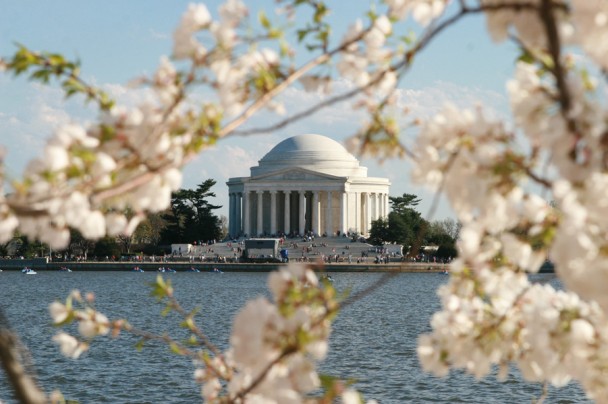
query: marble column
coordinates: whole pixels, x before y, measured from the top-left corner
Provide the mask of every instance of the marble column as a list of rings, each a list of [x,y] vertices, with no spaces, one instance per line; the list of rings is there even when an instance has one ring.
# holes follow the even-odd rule
[[[246,191],[243,194],[243,219],[244,221],[243,230],[247,237],[251,237],[251,228],[250,223],[251,225],[250,214],[250,206],[249,193],[250,192]]]
[[[361,217],[362,213],[361,204],[361,193],[357,192],[354,193],[355,199],[355,213],[354,217],[355,221],[354,223],[355,231],[361,232],[362,228],[362,224]]]
[[[380,204],[379,193],[375,192],[377,193],[374,193],[374,220],[378,220],[381,217],[380,212]]]
[[[332,207],[332,191],[327,191],[327,210],[325,226],[325,231],[327,235],[327,236],[331,237],[333,233],[333,219],[332,214],[333,216]]]
[[[346,234],[347,230],[348,223],[347,198],[347,194],[346,192],[342,192],[341,197],[340,218],[340,229],[341,235]]]
[[[299,191],[299,234],[302,235],[305,233],[305,220],[306,206],[305,191]]]
[[[228,222],[229,226],[228,227],[228,231],[229,235],[233,235],[234,223],[234,195],[233,193],[229,193],[229,211]]]
[[[236,225],[235,230],[236,228],[236,234],[234,235],[238,236],[243,232],[242,225],[242,193],[236,193]]]
[[[291,223],[290,218],[291,220],[290,211],[290,197],[291,191],[284,191],[285,196],[284,205],[284,227],[283,231],[284,231],[286,235],[289,235],[291,231]]]
[[[384,196],[384,202],[385,200],[384,209],[384,217],[388,217],[389,211],[389,195],[387,194],[383,194]]]
[[[370,193],[366,192],[364,197],[364,201],[365,207],[364,214],[363,233],[368,234],[371,228],[372,215],[371,212],[371,202]]]
[[[314,235],[319,236],[320,230],[320,204],[319,191],[313,191],[312,214],[312,231]]]
[[[233,194],[232,192],[231,205],[231,210],[230,208],[231,215],[231,219],[229,220],[230,224],[231,231],[230,232],[231,236],[235,236],[238,232],[237,223],[237,207],[238,193],[234,192]]]
[[[261,235],[263,232],[263,192],[265,191],[257,191],[257,216],[256,235]]]
[[[277,216],[276,201],[276,197],[277,191],[272,190],[274,191],[270,191],[271,200],[270,201],[271,206],[270,207],[270,234],[272,235],[276,235],[277,231]]]

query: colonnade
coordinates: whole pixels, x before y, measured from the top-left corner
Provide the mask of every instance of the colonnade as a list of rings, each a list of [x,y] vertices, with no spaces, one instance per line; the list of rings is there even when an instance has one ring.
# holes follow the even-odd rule
[[[353,231],[368,235],[373,220],[387,217],[389,210],[389,201],[388,194],[383,192],[366,192],[335,190],[265,190],[257,189],[229,193],[229,233],[233,236],[246,235],[250,237],[259,235],[296,234],[302,235],[311,232],[316,235],[341,235]]]

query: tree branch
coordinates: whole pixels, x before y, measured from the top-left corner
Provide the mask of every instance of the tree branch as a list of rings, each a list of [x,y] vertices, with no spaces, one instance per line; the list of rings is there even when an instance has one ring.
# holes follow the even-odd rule
[[[18,338],[10,328],[8,321],[0,309],[0,360],[9,381],[12,386],[16,398],[20,403],[29,404],[43,404],[47,402],[46,395],[41,391],[33,377],[28,374],[21,360],[24,348],[21,345]]]

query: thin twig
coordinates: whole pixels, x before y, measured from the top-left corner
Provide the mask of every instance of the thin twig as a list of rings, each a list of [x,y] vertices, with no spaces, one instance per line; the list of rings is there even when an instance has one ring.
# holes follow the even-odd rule
[[[539,12],[541,20],[544,24],[547,36],[549,53],[553,61],[553,66],[551,70],[555,79],[559,95],[559,101],[561,108],[562,114],[566,120],[571,131],[575,131],[574,121],[568,117],[571,106],[571,97],[565,79],[565,71],[561,59],[561,45],[557,25],[554,14],[555,5],[553,0],[542,0]]]
[[[189,328],[202,342],[206,347],[218,357],[222,357],[223,356],[220,350],[211,342],[207,336],[199,327],[194,324],[194,328]],[[190,314],[182,307],[174,296],[170,296],[171,305],[173,309],[185,318],[189,317]]]
[[[396,276],[398,272],[390,272],[382,275],[381,278],[366,288],[357,293],[350,296],[345,300],[341,302],[339,306],[340,310],[341,310],[364,298],[383,286],[390,280]]]
[[[250,384],[245,388],[237,393],[229,402],[240,402],[240,399],[242,399],[263,381],[269,371],[277,364],[286,357],[298,351],[294,348],[289,348],[284,351],[276,358],[268,364]]]

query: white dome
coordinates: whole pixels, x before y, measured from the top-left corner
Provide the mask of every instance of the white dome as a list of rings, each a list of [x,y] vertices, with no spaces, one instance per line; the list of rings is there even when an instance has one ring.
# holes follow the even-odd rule
[[[251,168],[251,175],[255,176],[288,168],[302,168],[314,171],[342,177],[354,176],[367,177],[367,168],[359,166],[359,161],[339,143],[325,136],[314,134],[305,134],[289,138],[279,143],[264,156],[259,162],[259,166]]]

